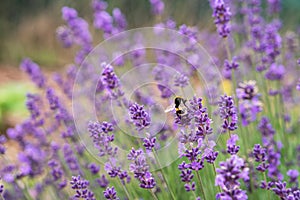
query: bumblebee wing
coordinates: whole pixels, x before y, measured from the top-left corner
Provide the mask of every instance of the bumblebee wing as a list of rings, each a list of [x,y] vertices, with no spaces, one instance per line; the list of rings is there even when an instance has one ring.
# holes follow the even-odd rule
[[[167,113],[175,110],[175,108],[173,104],[169,106],[165,109],[165,113]]]

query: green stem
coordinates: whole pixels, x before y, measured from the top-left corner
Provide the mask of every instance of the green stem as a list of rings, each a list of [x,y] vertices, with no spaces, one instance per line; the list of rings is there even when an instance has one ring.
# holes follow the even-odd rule
[[[227,37],[225,40],[225,46],[227,54],[228,59],[231,61],[232,58],[229,46],[229,41]]]
[[[176,200],[174,199],[176,199],[174,194],[170,187],[168,182],[166,178],[162,169],[162,167],[160,163],[157,155],[155,150],[154,149],[153,147],[152,150],[152,151],[154,155],[156,162],[158,163],[159,169],[158,169],[161,173],[165,183],[166,183],[168,191],[169,191],[172,197],[172,199]]]
[[[216,171],[215,163],[213,161],[213,165],[212,163],[214,171],[215,178],[217,174]],[[222,190],[221,189],[219,185],[216,187],[218,188],[218,192],[220,192],[220,194]]]
[[[242,137],[242,141],[244,148],[244,153],[247,159],[247,156],[248,158],[247,151],[249,148],[249,143],[250,145],[254,143],[250,142],[250,141],[249,139],[247,143],[246,140],[247,142],[247,136],[251,136],[250,135],[248,127],[250,124],[249,124],[245,126],[244,127],[245,131],[243,132]],[[245,136],[246,133],[246,138]]]
[[[132,193],[133,199],[138,200],[136,199],[140,199],[138,198],[139,196],[136,191],[136,187],[135,189],[133,184],[130,184],[129,187],[129,192],[130,190],[133,194]]]
[[[278,99],[279,97],[278,106],[277,104],[276,108],[280,108],[282,110],[278,111],[278,116],[280,120],[279,121],[279,127],[282,133],[283,140],[284,144],[284,148],[287,150],[288,145],[288,141],[284,134],[285,134],[286,126],[284,118],[284,116],[283,116],[285,112],[284,104],[282,94],[279,94],[279,95]],[[281,85],[280,81],[277,81],[277,89],[279,90],[281,86]],[[281,115],[280,117],[280,113],[281,111]]]
[[[263,173],[264,179],[267,185],[267,181],[266,172]],[[270,192],[268,192],[268,199],[270,200],[271,199],[270,196]]]
[[[213,162],[212,164],[215,177],[216,177],[217,174],[216,171],[215,163]],[[206,144],[208,145],[208,139],[209,138],[205,137]],[[217,187],[219,192],[221,192],[220,186]],[[230,130],[229,133],[230,135]]]
[[[199,171],[196,172],[196,173],[198,181],[199,181],[201,193],[203,194],[203,199],[206,200],[206,198],[203,186],[202,180],[199,174]]]
[[[131,199],[128,191],[126,187],[125,188],[125,184],[124,186],[120,178],[119,177],[117,178],[119,182],[122,186],[125,193],[128,199]],[[113,164],[109,158],[108,159],[108,160],[113,167]]]
[[[194,197],[196,200],[197,197],[195,193],[195,191],[192,191]]]
[[[24,189],[21,190],[25,192],[23,193],[25,198],[27,199],[25,200],[33,200],[33,199],[30,194],[29,195],[28,189],[25,183],[23,182],[22,182],[24,185]],[[17,182],[17,186],[21,189],[21,188]]]
[[[150,192],[155,200],[159,200],[158,199],[156,195],[152,190],[151,188],[150,191]]]
[[[234,72],[234,70],[231,71],[231,75],[232,81],[231,79],[232,85],[232,96],[236,97],[234,96],[236,96],[235,93],[237,86],[236,80]]]
[[[118,177],[118,179],[120,184],[122,185],[123,189],[124,190],[126,195],[128,199],[131,199],[128,191],[126,187],[121,181]]]
[[[234,70],[231,70],[231,76],[232,88],[233,92],[232,90],[232,95],[235,96],[235,90],[237,87],[236,81],[235,77]],[[227,57],[230,63],[232,61],[232,57],[229,46],[229,41],[227,37],[225,40],[225,45],[227,56]]]
[[[268,111],[269,114],[270,112],[270,116],[268,117],[272,117],[272,111],[270,103],[267,98],[268,93],[268,89],[266,81],[264,77],[263,76],[263,74],[261,74],[262,77],[261,77],[263,81],[262,80],[263,86],[263,87],[265,94],[264,103],[268,104],[267,105]]]

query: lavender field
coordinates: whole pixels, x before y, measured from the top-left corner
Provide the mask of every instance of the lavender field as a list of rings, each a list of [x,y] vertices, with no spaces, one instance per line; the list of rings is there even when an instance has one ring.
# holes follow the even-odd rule
[[[300,154],[300,50],[299,46],[300,24],[295,21],[288,24],[284,16],[285,0],[216,0],[202,1],[210,9],[199,13],[199,18],[193,26],[188,17],[176,21],[174,13],[180,14],[180,10],[173,10],[170,1],[158,0],[146,0],[145,4],[151,16],[145,26],[134,27],[128,16],[112,1],[92,0],[81,2],[84,8],[77,9],[68,4],[61,6],[58,11],[62,24],[51,31],[65,51],[58,56],[63,63],[71,57],[70,63],[57,66],[51,72],[42,68],[45,58],[36,54],[32,58],[24,52],[17,73],[24,74],[31,83],[22,87],[21,104],[26,106],[25,112],[14,104],[11,113],[26,113],[17,123],[2,129],[0,136],[0,200],[42,200],[73,199],[98,200],[102,199],[153,200],[244,200],[248,199],[283,200],[300,200],[299,178]],[[0,114],[4,116],[2,109],[12,109],[1,99],[0,104]],[[8,98],[7,102],[16,101],[14,97]],[[142,20],[147,22],[147,12]],[[142,12],[133,9],[129,12]],[[7,90],[5,94],[13,91]]]

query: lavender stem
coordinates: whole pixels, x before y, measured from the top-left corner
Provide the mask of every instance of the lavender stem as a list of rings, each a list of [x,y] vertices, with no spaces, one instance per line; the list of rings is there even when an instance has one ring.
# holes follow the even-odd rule
[[[199,171],[196,172],[196,173],[198,181],[199,181],[201,193],[203,194],[203,199],[206,200],[206,198],[203,186],[202,180],[199,174]]]

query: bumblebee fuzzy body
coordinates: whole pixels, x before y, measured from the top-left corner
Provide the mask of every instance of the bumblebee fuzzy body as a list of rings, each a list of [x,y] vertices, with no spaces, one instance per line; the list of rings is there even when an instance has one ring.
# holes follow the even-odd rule
[[[169,112],[175,109],[175,112],[178,118],[181,119],[181,116],[187,113],[186,112],[186,111],[188,107],[186,105],[187,100],[186,100],[181,97],[177,96],[178,97],[175,97],[174,101],[174,105],[169,106],[165,111],[165,112]]]
[[[187,106],[185,105],[186,101],[186,100],[181,97],[175,97],[174,101],[176,114],[179,119],[181,119],[181,116],[185,114],[186,112],[185,113],[184,108],[182,108],[179,106],[183,104],[186,108]]]
[[[178,108],[178,110],[181,103],[185,105],[186,106],[185,104],[187,100],[186,100],[181,97],[177,96],[177,98],[176,96],[174,100],[175,108]]]

